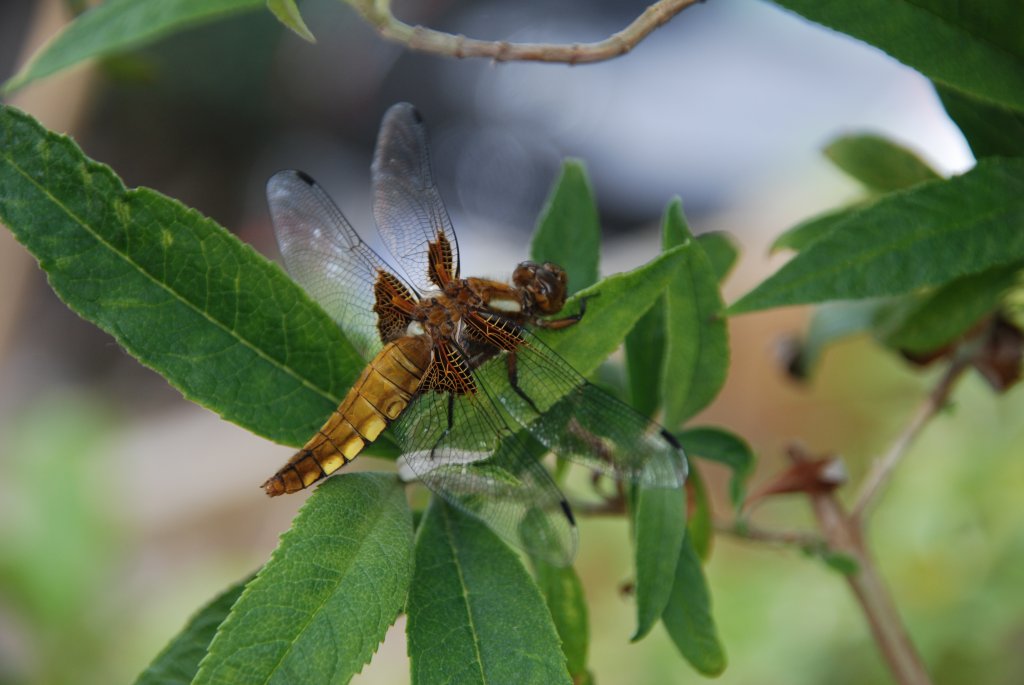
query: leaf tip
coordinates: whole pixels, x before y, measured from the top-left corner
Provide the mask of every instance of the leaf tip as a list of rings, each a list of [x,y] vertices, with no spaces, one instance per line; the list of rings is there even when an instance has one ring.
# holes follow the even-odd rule
[[[304,40],[312,44],[317,44],[316,39],[304,21],[294,1],[295,0],[267,0],[267,7],[281,23],[295,34]]]
[[[768,248],[768,252],[769,256],[775,255],[784,250],[788,249],[792,250],[794,249],[788,242],[786,234],[782,234],[776,238]]]
[[[583,159],[575,157],[567,157],[563,159],[562,166],[562,174],[571,173],[576,174],[585,178],[587,175],[586,164]]]
[[[749,313],[752,309],[749,304],[749,293],[732,304],[724,308],[720,313],[722,316],[727,317]]]
[[[663,251],[673,247],[684,246],[688,244],[693,237],[686,220],[681,197],[677,195],[672,198],[666,207],[662,223],[662,245]]]
[[[24,85],[25,81],[25,70],[23,69],[16,74],[5,81],[0,88],[0,96],[9,96]]]
[[[650,631],[653,626],[653,622],[649,622],[648,625],[638,625],[635,632],[630,638],[630,643],[636,643],[643,639]]]

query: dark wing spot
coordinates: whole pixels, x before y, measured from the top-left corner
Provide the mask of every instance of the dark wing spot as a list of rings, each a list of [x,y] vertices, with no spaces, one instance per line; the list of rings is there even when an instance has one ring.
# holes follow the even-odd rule
[[[298,178],[307,184],[311,186],[317,185],[316,184],[313,178],[303,171],[296,170],[295,173]]]
[[[576,523],[574,516],[567,500],[563,499],[559,502],[564,513],[571,524],[575,527]]]

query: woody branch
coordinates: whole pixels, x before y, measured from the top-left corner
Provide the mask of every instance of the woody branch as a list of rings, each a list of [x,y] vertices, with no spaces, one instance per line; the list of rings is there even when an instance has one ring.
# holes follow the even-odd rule
[[[667,22],[684,9],[703,0],[659,0],[648,7],[624,29],[599,42],[563,44],[543,43],[522,43],[479,40],[402,22],[391,13],[390,0],[348,0],[350,5],[386,39],[402,44],[411,49],[438,55],[456,57],[484,57],[499,61],[532,61],[573,64],[591,63],[607,60],[628,52],[653,31]]]
[[[773,494],[802,491],[808,496],[825,546],[832,552],[846,555],[856,562],[856,570],[845,577],[867,620],[874,638],[896,681],[904,685],[928,685],[931,681],[922,661],[907,632],[890,593],[883,580],[865,543],[864,530],[871,507],[887,484],[895,470],[926,426],[946,405],[957,382],[983,350],[977,345],[968,345],[958,354],[954,354],[943,374],[890,446],[874,464],[855,495],[853,508],[848,511],[836,496],[835,489],[840,484],[820,477],[832,459],[815,457],[794,446],[788,451],[794,466],[765,491]],[[800,533],[750,532],[749,523],[742,526],[724,524],[722,529],[750,540],[801,546],[810,536]]]

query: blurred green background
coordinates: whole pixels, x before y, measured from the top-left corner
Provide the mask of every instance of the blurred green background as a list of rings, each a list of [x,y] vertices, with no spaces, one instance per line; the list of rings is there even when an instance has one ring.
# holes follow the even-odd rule
[[[525,254],[529,232],[564,155],[586,160],[606,231],[604,274],[639,264],[656,253],[658,218],[671,195],[679,194],[695,231],[728,230],[744,246],[741,262],[725,288],[732,301],[782,262],[766,252],[774,235],[806,216],[857,197],[860,190],[821,159],[817,150],[838,134],[867,129],[895,137],[948,174],[969,167],[972,159],[924,79],[876,52],[757,2],[710,3],[686,12],[621,61],[581,68],[452,62],[408,54],[381,43],[340,4],[324,0],[303,6],[319,45],[303,45],[265,15],[242,16],[172,38],[142,52],[60,76],[18,94],[10,101],[79,141],[89,155],[111,165],[131,185],[148,185],[200,209],[273,258],[275,253],[261,188],[276,168],[302,167],[322,180],[358,228],[369,228],[368,165],[379,114],[395,100],[414,101],[432,125],[437,176],[456,222],[467,271],[501,277]],[[257,486],[290,454],[190,404],[57,301],[26,252],[0,232],[0,685],[130,682],[198,606],[263,563],[301,503],[301,496],[268,501]],[[1022,396],[1018,388],[997,399],[975,376],[968,376],[898,470],[869,526],[871,548],[930,671],[940,683],[1024,683],[1024,565]],[[797,439],[812,451],[841,453],[855,484],[926,394],[936,372],[914,370],[860,338],[830,348],[811,383],[799,386],[784,376],[777,358],[778,343],[806,326],[806,310],[747,315],[730,322],[733,363],[725,392],[693,425],[719,424],[749,439],[760,459],[754,487],[784,467],[783,449]],[[718,537],[707,569],[717,622],[731,662],[721,683],[884,683],[890,681],[843,576],[795,550]],[[591,665],[601,684],[698,682],[660,628],[639,644],[629,644],[634,618],[631,600],[621,589],[629,580],[628,532],[622,521],[583,520],[578,568],[591,604]],[[619,28],[646,3],[499,3],[446,2],[419,18],[450,30],[529,39],[589,39]],[[9,2],[0,9],[0,75],[7,76],[68,17],[62,1]],[[401,621],[356,683],[400,683],[409,680]],[[813,523],[805,501],[798,497],[768,501],[754,517],[764,527],[811,530]],[[702,464],[720,518],[729,519],[724,471]],[[388,468],[366,457],[359,468]]]

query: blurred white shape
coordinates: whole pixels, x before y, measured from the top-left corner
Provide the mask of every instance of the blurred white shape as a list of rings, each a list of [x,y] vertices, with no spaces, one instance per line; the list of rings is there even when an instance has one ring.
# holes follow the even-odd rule
[[[622,207],[626,214],[645,214],[629,207],[661,207],[671,195],[682,193],[691,205],[717,207],[730,204],[736,194],[778,176],[806,174],[818,161],[821,147],[838,135],[855,131],[879,132],[913,148],[944,173],[960,172],[972,165],[971,155],[957,128],[947,119],[927,79],[873,47],[813,24],[767,3],[740,0],[692,6],[651,35],[629,54],[603,63],[573,67],[530,63],[454,65],[442,72],[449,81],[442,89],[456,107],[475,106],[482,120],[507,129],[509,136],[547,137],[560,155],[585,158],[604,207]],[[452,28],[467,34],[512,40],[594,41],[622,28],[599,16],[590,22],[586,3],[558,7],[570,18],[560,21],[538,4],[504,10],[490,3],[474,5]],[[504,172],[502,186],[491,191],[500,196],[512,175],[529,176],[529,167]],[[468,159],[489,156],[468,146],[462,150]],[[466,103],[466,81],[475,81],[475,96]],[[510,27],[506,35],[493,36],[495,26]]]

